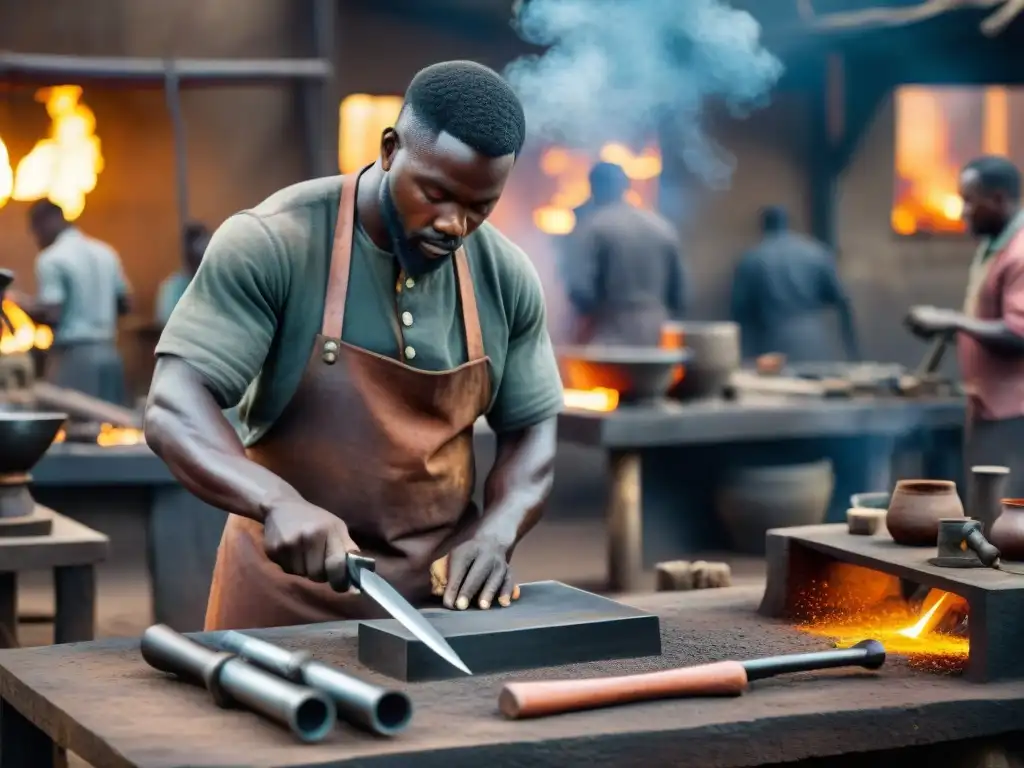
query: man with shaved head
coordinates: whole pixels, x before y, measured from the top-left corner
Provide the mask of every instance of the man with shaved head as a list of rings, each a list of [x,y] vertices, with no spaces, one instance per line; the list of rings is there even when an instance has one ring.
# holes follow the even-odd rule
[[[226,220],[214,235],[194,279],[172,314],[157,348],[158,361],[147,410],[146,439],[185,486],[230,514],[220,547],[206,620],[208,630],[273,626],[363,617],[373,606],[344,583],[345,555],[357,550],[376,559],[376,571],[414,603],[430,598],[433,577],[446,585],[443,604],[453,609],[504,607],[519,593],[507,563],[517,542],[537,521],[552,480],[556,417],[562,406],[562,386],[548,333],[540,280],[526,255],[486,222],[504,189],[526,136],[523,108],[510,87],[495,71],[471,62],[447,62],[423,69],[411,82],[397,123],[382,133],[378,158],[360,173],[299,183]],[[473,424],[485,415],[498,438],[497,458],[486,482],[483,510],[474,507]],[[241,442],[220,412],[240,401],[246,436]]]

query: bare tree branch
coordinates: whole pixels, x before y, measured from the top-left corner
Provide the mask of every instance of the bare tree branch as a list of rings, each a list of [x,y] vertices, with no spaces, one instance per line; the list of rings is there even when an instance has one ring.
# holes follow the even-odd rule
[[[813,27],[824,30],[848,29],[875,26],[897,26],[921,22],[951,11],[969,8],[999,8],[996,12],[983,23],[982,29],[987,34],[998,34],[1024,7],[1024,0],[926,0],[914,6],[897,8],[877,7],[854,11],[825,14],[816,14],[810,0],[797,0],[798,13]]]
[[[1024,10],[1024,0],[1006,0],[1002,7],[997,10],[983,21],[981,25],[982,32],[987,36],[995,36],[999,34],[1021,14]]]

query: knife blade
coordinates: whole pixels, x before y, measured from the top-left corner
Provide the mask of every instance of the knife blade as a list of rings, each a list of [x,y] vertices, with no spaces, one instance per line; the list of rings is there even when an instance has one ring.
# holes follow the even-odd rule
[[[392,617],[429,648],[452,665],[469,676],[473,674],[450,645],[419,611],[414,608],[407,600],[384,579],[375,572],[375,564],[372,558],[350,553],[346,559],[351,583],[376,602]]]

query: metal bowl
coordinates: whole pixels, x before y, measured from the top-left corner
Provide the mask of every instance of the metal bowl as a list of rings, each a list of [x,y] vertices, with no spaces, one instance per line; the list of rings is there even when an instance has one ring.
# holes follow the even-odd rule
[[[29,472],[50,446],[68,417],[66,414],[53,412],[36,412],[0,411],[0,474],[20,474]]]
[[[684,401],[716,396],[722,394],[741,362],[740,333],[738,325],[731,322],[675,322],[664,325],[662,337],[663,341],[681,339],[684,346],[691,352],[692,358],[686,363],[684,377],[672,387],[668,397]]]
[[[596,388],[616,389],[622,402],[633,402],[655,400],[665,395],[672,384],[679,366],[689,359],[689,351],[685,349],[662,349],[654,347],[644,347],[590,345],[559,348],[557,353],[564,386],[571,389],[588,390]]]

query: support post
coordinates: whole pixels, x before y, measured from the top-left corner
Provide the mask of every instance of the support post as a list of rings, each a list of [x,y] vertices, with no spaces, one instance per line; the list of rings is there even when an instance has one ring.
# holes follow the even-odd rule
[[[642,503],[641,480],[641,458],[638,452],[612,450],[609,455],[609,474],[610,482],[607,515],[608,555],[608,572],[609,590],[613,592],[628,592],[639,590],[643,571]]]
[[[845,66],[841,55],[832,53],[827,56],[815,84],[812,100],[813,117],[810,166],[811,214],[812,231],[816,237],[834,251],[837,247],[836,208],[839,169],[836,164],[836,149],[845,132]]]
[[[173,61],[168,61],[165,72],[165,100],[172,124],[174,149],[176,196],[179,220],[179,240],[184,251],[184,229],[189,219],[187,146],[184,117],[181,99],[180,80]]]
[[[0,572],[0,648],[18,648],[17,633],[17,572]]]
[[[51,738],[6,701],[0,701],[0,768],[57,768],[66,764],[64,751],[57,748]]]
[[[55,593],[55,615],[54,642],[58,644],[90,641],[94,639],[96,594],[95,585],[95,569],[92,564],[59,567],[54,569]]]
[[[300,83],[300,97],[303,107],[304,130],[306,138],[306,156],[307,176],[314,177],[337,174],[338,105],[334,68],[337,16],[336,8],[337,0],[312,0],[310,18],[311,34],[314,56],[325,64],[332,74],[318,80],[308,80]]]

